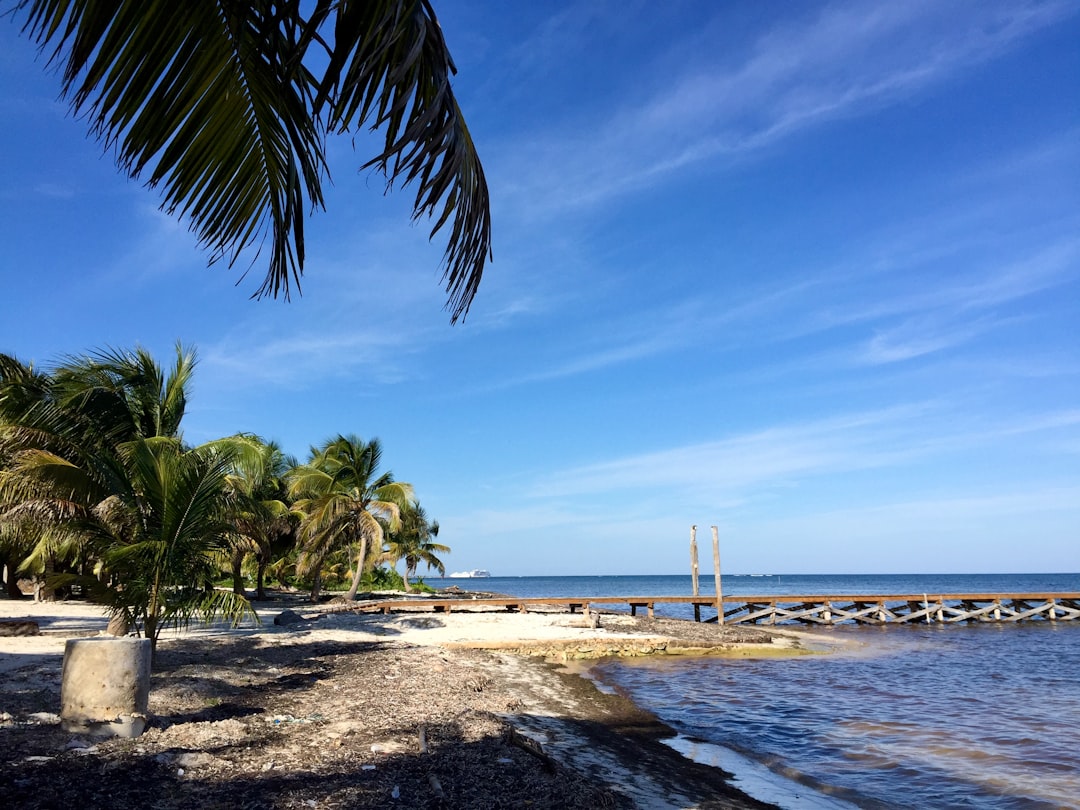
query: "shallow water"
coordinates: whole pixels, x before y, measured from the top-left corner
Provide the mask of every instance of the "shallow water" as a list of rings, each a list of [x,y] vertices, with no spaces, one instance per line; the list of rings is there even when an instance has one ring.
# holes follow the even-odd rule
[[[823,638],[850,641],[839,653],[786,659],[636,659],[603,662],[592,673],[664,719],[688,738],[679,750],[728,748],[788,779],[863,808],[1080,808],[1080,622],[1037,622],[1016,624],[932,625],[873,627],[844,626],[814,631]],[[723,577],[724,594],[1000,593],[1080,591],[1080,574],[986,575],[780,575]],[[435,582],[522,596],[689,595],[690,576],[639,576],[631,577],[510,577]],[[657,606],[657,614],[690,617],[689,606]],[[790,807],[807,807],[804,794],[786,803],[775,794],[764,797]],[[713,593],[712,576],[701,579],[701,594]]]
[[[838,629],[821,633],[864,642],[835,654],[784,659],[647,659],[602,663],[593,673],[690,737],[729,747],[765,764],[779,774],[865,808],[1029,808],[1080,807],[1080,659],[1080,623]]]

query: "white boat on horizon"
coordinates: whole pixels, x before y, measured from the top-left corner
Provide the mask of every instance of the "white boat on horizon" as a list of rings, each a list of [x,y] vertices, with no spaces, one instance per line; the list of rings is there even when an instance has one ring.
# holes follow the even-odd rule
[[[481,569],[475,569],[471,571],[461,572],[454,572],[449,574],[449,578],[455,579],[468,578],[488,578],[492,575],[488,571]]]

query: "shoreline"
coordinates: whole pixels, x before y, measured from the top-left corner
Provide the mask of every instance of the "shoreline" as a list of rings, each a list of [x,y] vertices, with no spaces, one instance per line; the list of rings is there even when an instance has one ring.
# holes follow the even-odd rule
[[[112,741],[90,745],[99,758],[129,762],[131,747],[145,749],[134,761],[158,761],[177,745],[154,738],[184,736],[184,727],[197,736],[207,724],[234,723],[248,715],[206,721],[207,710],[229,704],[233,691],[207,678],[197,679],[200,708],[182,705],[194,697],[176,689],[191,661],[225,670],[234,662],[277,661],[271,668],[303,678],[306,662],[332,660],[326,679],[338,691],[363,701],[334,665],[370,670],[374,678],[389,659],[399,674],[379,679],[390,681],[439,673],[434,683],[416,685],[421,705],[448,690],[452,698],[443,715],[477,715],[460,721],[433,719],[430,738],[477,736],[503,755],[515,751],[504,743],[509,733],[539,741],[543,755],[558,764],[558,781],[568,793],[551,806],[758,808],[778,806],[741,792],[737,777],[718,763],[699,762],[678,749],[676,731],[623,696],[604,692],[580,667],[605,649],[596,639],[625,645],[627,639],[649,639],[644,646],[655,648],[667,623],[676,622],[685,633],[680,654],[701,654],[702,633],[715,643],[718,630],[672,620],[645,620],[603,613],[600,632],[584,625],[579,614],[553,613],[365,614],[285,599],[256,604],[264,625],[237,629],[194,625],[188,633],[163,635],[160,650],[169,671],[155,671],[150,711],[161,719],[134,746]],[[40,617],[43,635],[0,638],[0,673],[22,674],[21,683],[39,691],[33,714],[59,711],[59,667],[66,639],[103,631],[107,619],[99,608],[85,603],[40,603],[0,600],[0,618]],[[28,758],[44,757],[76,766],[85,759],[58,725],[22,723],[9,706],[0,702],[0,741],[17,736],[36,750]],[[731,637],[721,642],[724,654],[760,653],[771,645],[743,631],[748,647]],[[186,761],[216,749],[221,743],[185,739]],[[288,607],[312,620],[285,627],[274,626],[273,617]],[[424,726],[423,707],[404,703],[397,707],[402,719],[412,711],[411,727]],[[403,772],[424,758],[408,750],[417,743],[400,739]],[[33,765],[9,751],[2,760],[17,767],[24,783]],[[570,795],[584,789],[579,777],[600,790],[584,805]],[[219,769],[246,773],[246,766],[234,758]],[[525,756],[525,770],[546,764],[543,758]],[[248,705],[252,715],[275,711],[271,705]],[[426,782],[413,779],[408,790],[423,793]],[[10,690],[0,689],[0,700],[10,704]],[[368,771],[357,771],[370,782],[377,782]],[[352,727],[349,738],[364,735]],[[522,638],[535,647],[523,650]]]

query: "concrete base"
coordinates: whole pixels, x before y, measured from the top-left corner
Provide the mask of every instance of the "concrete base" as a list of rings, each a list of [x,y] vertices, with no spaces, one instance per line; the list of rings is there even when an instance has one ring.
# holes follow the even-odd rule
[[[85,639],[71,639],[66,642],[61,685],[61,717],[63,728],[73,732],[107,736],[138,737],[146,727],[151,665],[151,645],[149,639],[100,637]]]

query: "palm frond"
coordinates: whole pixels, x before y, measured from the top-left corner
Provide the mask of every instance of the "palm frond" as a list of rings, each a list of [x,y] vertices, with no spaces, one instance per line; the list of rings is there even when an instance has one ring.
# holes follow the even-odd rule
[[[306,18],[299,2],[220,0],[216,2],[91,2],[87,0],[19,0],[16,8],[26,13],[24,29],[63,70],[63,93],[128,174],[162,190],[163,209],[184,218],[214,261],[226,259],[231,267],[248,248],[270,241],[269,267],[256,295],[289,296],[292,284],[298,285],[305,263],[304,221],[307,209],[322,208],[326,132],[349,132],[367,125],[384,133],[383,151],[363,165],[384,173],[388,187],[415,185],[413,219],[432,219],[431,238],[449,225],[443,276],[452,323],[467,314],[491,254],[490,202],[484,171],[449,81],[456,69],[429,0],[314,0]]]
[[[375,168],[386,176],[389,189],[398,178],[404,186],[417,184],[412,219],[433,218],[432,239],[453,216],[444,262],[444,280],[452,323],[467,314],[492,250],[489,194],[483,169],[449,81],[456,68],[429,0],[326,0],[318,4],[319,12],[331,16],[335,43],[328,51],[329,62],[314,105],[331,104],[329,128],[342,132],[370,123],[372,129],[385,131],[384,150],[362,168]]]
[[[289,295],[290,280],[298,281],[304,262],[304,217],[307,205],[322,206],[321,176],[325,173],[321,125],[311,114],[310,95],[314,80],[302,63],[297,27],[298,3],[290,19],[276,2],[132,2],[96,3],[85,0],[23,0],[28,9],[25,29],[42,47],[51,46],[51,61],[63,62],[63,92],[76,114],[87,116],[93,133],[115,152],[118,165],[133,178],[145,178],[149,187],[162,187],[164,210],[185,217],[214,262],[225,257],[231,266],[246,248],[269,236],[271,243],[269,270],[258,294]]]

